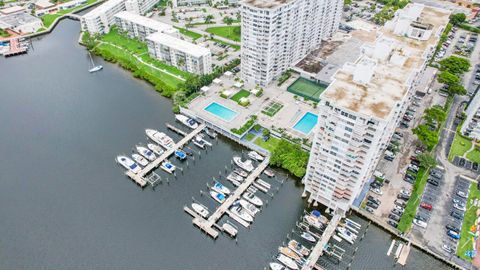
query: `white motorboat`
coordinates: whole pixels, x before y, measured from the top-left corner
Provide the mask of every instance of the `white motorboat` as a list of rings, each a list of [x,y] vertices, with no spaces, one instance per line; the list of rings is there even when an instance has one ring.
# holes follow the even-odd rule
[[[227,180],[228,179],[234,180],[238,182],[243,182],[244,180],[245,179],[241,176],[233,172],[231,173],[227,176]]]
[[[136,149],[138,153],[150,161],[154,161],[156,159],[156,155],[150,150],[145,147],[141,146],[136,146]]]
[[[275,175],[273,171],[269,169],[265,169],[264,172],[264,174],[268,176],[269,177],[274,177]]]
[[[234,173],[239,175],[240,176],[244,178],[248,176],[248,173],[239,168],[235,168],[233,171]]]
[[[206,145],[206,144],[202,137],[197,135],[193,140],[193,143],[198,147],[202,149],[205,149]]]
[[[285,266],[282,266],[284,265],[277,263],[273,262],[269,264],[269,266],[270,270],[285,270]]]
[[[191,205],[194,211],[200,215],[201,217],[206,218],[209,214],[208,208],[203,205],[198,203],[192,203]]]
[[[140,165],[145,167],[146,166],[147,166],[149,162],[146,158],[139,154],[134,153],[133,155],[132,153],[132,157],[134,161]]]
[[[296,261],[301,261],[301,256],[300,256],[296,253],[291,250],[290,248],[286,247],[279,247],[278,250],[280,253]]]
[[[165,171],[171,174],[175,171],[176,167],[176,166],[171,163],[167,160],[162,163],[161,168]]]
[[[255,181],[252,183],[254,185],[252,186],[256,188],[256,190],[259,190],[265,193],[268,193],[268,189],[267,189],[263,186],[259,184]]]
[[[160,155],[164,153],[164,150],[158,145],[152,143],[148,143],[150,144],[147,144],[147,147],[156,154],[160,156]]]
[[[254,167],[251,160],[247,159],[246,161],[242,161],[242,158],[238,156],[234,156],[236,157],[233,157],[233,160],[236,165],[242,169],[248,172],[252,172],[254,168]]]
[[[254,216],[261,210],[256,207],[256,206],[249,202],[243,199],[239,199],[238,202],[250,215]]]
[[[213,187],[212,185],[212,190],[216,191],[220,193],[222,193],[226,195],[228,195],[230,194],[230,190],[222,184],[220,182],[216,181],[215,180]]]
[[[181,123],[190,128],[195,129],[198,127],[198,123],[194,120],[185,116],[180,114],[176,114],[175,116],[176,120],[177,120]]]
[[[262,200],[251,192],[249,191],[247,191],[241,196],[245,199],[256,206],[262,206],[263,204]]]
[[[266,189],[270,189],[271,187],[271,185],[267,182],[259,178],[256,181],[258,184],[266,188]]]
[[[139,166],[131,159],[125,156],[117,156],[116,161],[122,165],[125,168],[136,174],[140,172],[141,170],[140,166]]]
[[[217,134],[215,133],[216,132],[208,128],[207,128],[203,130],[205,131],[205,132],[211,139],[215,139],[217,136]]]
[[[216,201],[222,204],[226,199],[226,196],[224,194],[211,190],[210,193],[211,197]]]
[[[157,130],[151,129],[146,129],[146,135],[152,140],[157,143],[161,146],[165,148],[165,149],[169,149],[173,147],[175,143],[174,142],[171,138],[164,133],[162,132],[158,132]]]
[[[338,236],[339,236],[351,244],[354,244],[355,238],[356,240],[356,235],[355,235],[346,229],[347,228],[341,227],[337,227]]]
[[[290,249],[299,255],[304,256],[308,256],[310,252],[310,249],[307,248],[301,244],[297,241],[295,240],[291,240],[290,242],[289,240],[288,246]]]
[[[232,178],[227,177],[228,182],[229,181],[236,187],[240,186],[241,183],[236,180]]]
[[[231,236],[234,237],[236,236],[238,232],[237,228],[236,228],[230,224],[229,223],[225,223],[222,225],[222,229],[226,232]]]
[[[234,214],[238,216],[242,219],[248,222],[253,222],[253,217],[239,205],[235,205],[237,206],[232,206],[230,209],[230,211]]]
[[[289,268],[293,270],[298,270],[299,268],[295,261],[288,257],[282,254],[278,254],[277,256],[277,260],[279,261]]]
[[[301,237],[306,240],[312,243],[315,243],[317,241],[315,237],[311,234],[308,232],[302,232]]]
[[[259,161],[263,161],[264,159],[264,157],[255,151],[250,151],[248,154],[248,156],[252,159]]]
[[[309,225],[314,227],[318,229],[322,229],[323,227],[323,225],[317,218],[310,215],[306,215],[305,214],[304,219]]]

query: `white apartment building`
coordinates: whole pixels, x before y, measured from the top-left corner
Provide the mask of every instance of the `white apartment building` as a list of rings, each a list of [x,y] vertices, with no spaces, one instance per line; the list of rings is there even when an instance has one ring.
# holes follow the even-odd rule
[[[371,176],[391,138],[414,92],[412,88],[417,84],[426,67],[427,59],[431,56],[443,30],[449,20],[449,11],[416,4],[410,4],[402,10],[398,11],[394,19],[377,32],[375,43],[363,45],[361,56],[353,63],[346,63],[334,76],[333,81],[322,94],[318,106],[318,123],[313,132],[315,133],[306,175],[303,180],[305,187],[304,196],[308,196],[310,202],[320,203],[339,212],[346,212]]]
[[[115,15],[115,23],[119,29],[127,33],[130,38],[137,38],[144,42],[146,36],[158,32],[175,36],[178,36],[178,30],[171,25],[160,22],[137,14],[127,11],[123,11]]]
[[[246,83],[265,86],[278,77],[293,64],[299,61],[314,49],[319,47],[322,40],[331,36],[338,28],[341,17],[343,5],[343,0],[327,0],[323,1],[313,0],[246,0],[241,3],[240,9],[242,14],[241,67],[242,77]]]
[[[146,37],[148,49],[150,55],[182,70],[192,73],[199,74],[208,74],[212,72],[212,64],[211,53],[209,49],[205,48],[166,34],[160,33],[156,33]]]
[[[174,8],[180,6],[187,6],[200,5],[207,4],[208,2],[208,0],[172,0],[172,4]]]
[[[120,12],[125,11],[129,11],[133,13],[139,14],[143,14],[152,8],[159,1],[153,0],[108,0],[108,1],[99,6],[81,17],[81,25],[82,31],[87,31],[91,33],[95,33],[104,34],[109,32],[111,27],[115,22],[115,15]]]

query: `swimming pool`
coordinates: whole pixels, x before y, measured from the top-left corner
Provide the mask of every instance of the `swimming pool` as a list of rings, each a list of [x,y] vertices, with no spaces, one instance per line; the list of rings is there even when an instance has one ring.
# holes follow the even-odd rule
[[[308,134],[309,134],[318,121],[318,115],[308,112],[306,113],[305,113],[303,117],[297,122],[293,128],[294,129],[303,133],[307,135]]]
[[[238,113],[226,107],[215,102],[211,103],[211,104],[204,108],[204,110],[226,121],[230,121],[236,117]]]

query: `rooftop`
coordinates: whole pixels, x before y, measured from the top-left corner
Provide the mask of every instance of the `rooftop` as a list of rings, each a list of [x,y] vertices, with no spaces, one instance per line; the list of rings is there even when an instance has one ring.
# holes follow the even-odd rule
[[[153,29],[154,29],[159,32],[166,33],[174,33],[178,31],[171,25],[164,23],[133,13],[127,11],[123,11],[118,13],[114,16],[131,22],[132,22],[139,25]]]
[[[396,104],[404,98],[418,72],[424,65],[428,56],[437,43],[442,32],[449,19],[449,11],[417,4],[410,4],[404,9],[397,13],[395,18],[377,32],[376,42],[365,45],[359,58],[353,63],[346,63],[334,76],[334,80],[322,95],[321,99],[329,100],[337,105],[358,113],[383,119],[388,118]],[[395,24],[396,20],[403,22],[407,16],[412,20],[432,25],[431,35],[426,35],[424,40],[415,39],[404,35],[397,35],[398,29]]]
[[[195,57],[199,57],[210,54],[210,50],[201,46],[182,40],[172,36],[157,32],[146,37],[147,39],[157,43],[163,44],[164,45],[194,56]]]
[[[39,1],[35,2],[35,5],[43,9],[49,8],[55,6],[55,4],[50,2],[51,1],[45,0],[37,0]]]
[[[18,14],[13,14],[7,15],[0,17],[0,28],[15,28],[15,27],[29,23],[41,21],[40,19],[27,13],[16,13]]]
[[[288,3],[295,1],[296,0],[246,0],[242,2],[244,3],[243,4],[249,5],[258,8],[275,8]]]
[[[5,14],[9,14],[18,12],[26,10],[25,9],[25,8],[21,6],[10,6],[12,7],[5,8],[0,10],[0,13]]]
[[[96,17],[115,6],[119,4],[124,4],[125,0],[109,0],[105,2],[84,15],[82,16],[88,18]]]

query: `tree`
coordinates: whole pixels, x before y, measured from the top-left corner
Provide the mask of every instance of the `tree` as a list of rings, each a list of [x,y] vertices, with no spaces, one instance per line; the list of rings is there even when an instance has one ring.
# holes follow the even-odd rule
[[[460,84],[451,84],[453,85],[449,85],[447,89],[448,93],[453,96],[454,95],[465,95],[467,92],[465,88]]]
[[[426,109],[424,113],[424,118],[427,122],[432,123],[435,121],[438,123],[445,121],[447,115],[446,113],[441,106],[437,105],[431,107]]]
[[[210,14],[204,17],[205,21],[206,24],[210,24],[214,18],[214,16]]]
[[[466,20],[466,15],[463,13],[455,13],[457,14],[452,14],[450,17],[450,22],[454,25],[459,25],[465,22]]]
[[[449,72],[456,75],[459,75],[463,73],[468,71],[470,67],[470,63],[469,60],[461,57],[454,56],[450,56],[450,57],[444,59],[440,61],[439,62],[440,66],[440,70]]]
[[[288,170],[293,174],[298,177],[303,177],[305,174],[309,156],[307,152],[303,151],[299,145],[291,143],[283,139],[281,140],[272,152],[270,161],[272,165],[278,166]]]
[[[0,0],[0,7],[4,6],[5,5],[3,0]]]
[[[448,71],[442,71],[438,76],[438,80],[441,84],[442,83],[449,85],[459,84],[460,80],[460,79],[457,75],[453,74]]]
[[[428,126],[424,124],[423,124],[416,127],[418,128],[413,129],[413,133],[416,134],[419,139],[427,148],[430,152],[435,147],[438,142],[439,138],[437,132],[430,130]]]
[[[86,47],[89,51],[91,51],[97,46],[98,42],[98,35],[92,35],[87,31],[86,30],[83,34],[82,38],[82,42]]]
[[[437,165],[437,161],[436,160],[431,154],[426,153],[422,153],[418,155],[417,158],[419,161],[421,166],[425,168],[428,168],[433,167]]]
[[[234,21],[233,18],[229,17],[230,16],[226,16],[223,18],[223,22],[228,25],[230,26]]]

